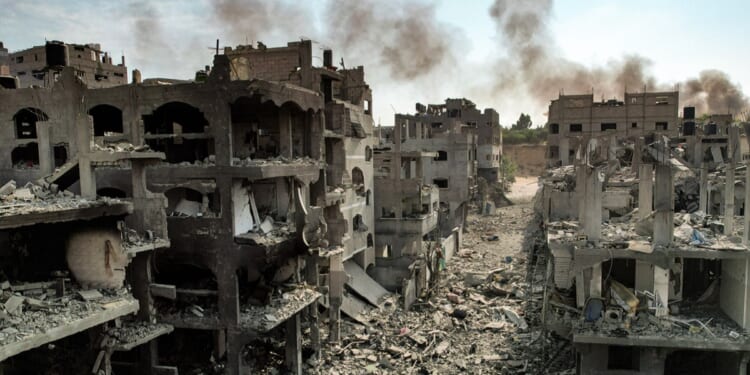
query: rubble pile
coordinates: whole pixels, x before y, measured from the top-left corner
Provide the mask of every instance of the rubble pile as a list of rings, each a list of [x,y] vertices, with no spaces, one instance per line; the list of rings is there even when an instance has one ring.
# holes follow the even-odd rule
[[[232,158],[232,165],[235,166],[245,167],[256,166],[282,165],[287,164],[296,164],[305,166],[318,165],[317,161],[308,157],[296,158],[291,159],[281,156],[264,159],[257,158],[253,159],[249,157],[242,159],[235,157]]]
[[[82,198],[67,190],[62,191],[58,190],[56,185],[52,184],[35,184],[30,182],[20,188],[16,186],[16,182],[12,179],[0,188],[0,217],[27,214],[47,212],[71,209],[79,209],[104,205],[120,202],[120,200],[106,197],[101,197],[94,201]]]
[[[169,325],[158,323],[152,323],[131,319],[116,326],[109,328],[103,340],[102,347],[116,347],[119,345],[126,345],[143,341],[154,335],[155,332],[162,331],[167,331],[171,332],[173,328]]]
[[[56,297],[55,282],[26,284],[4,288],[0,297],[0,346],[9,344],[22,340],[27,337],[44,333],[54,328],[70,324],[78,320],[104,310],[104,305],[120,300],[133,298],[126,289],[108,290],[90,290],[70,289],[60,297]]]
[[[308,374],[432,374],[493,373],[508,374],[537,373],[546,369],[550,373],[566,373],[574,364],[558,353],[565,344],[542,330],[540,317],[544,280],[544,262],[529,264],[528,259],[536,259],[534,243],[541,237],[540,226],[529,204],[499,208],[496,215],[469,215],[469,232],[464,235],[464,246],[448,262],[437,289],[414,304],[412,311],[404,311],[395,297],[390,297],[382,308],[369,311],[361,316],[360,323],[349,323],[341,329],[347,331],[339,345],[324,350],[321,363],[308,362]]]
[[[252,327],[262,332],[268,331],[286,320],[305,307],[313,303],[322,295],[309,287],[304,285],[286,286],[271,296],[270,303],[264,305],[258,306],[245,305],[241,306],[241,325]]]

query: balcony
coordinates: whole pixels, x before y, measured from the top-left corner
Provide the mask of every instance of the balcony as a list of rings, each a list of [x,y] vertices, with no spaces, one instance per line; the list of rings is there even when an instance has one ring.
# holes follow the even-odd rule
[[[376,221],[376,233],[381,234],[395,234],[399,233],[418,234],[421,236],[430,232],[436,228],[438,223],[438,215],[434,211],[429,214],[421,215],[416,215],[411,217],[397,218],[378,218]]]

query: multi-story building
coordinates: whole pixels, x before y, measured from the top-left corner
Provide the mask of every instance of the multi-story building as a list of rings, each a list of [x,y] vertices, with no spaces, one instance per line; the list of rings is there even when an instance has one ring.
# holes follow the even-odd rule
[[[64,67],[73,67],[77,76],[91,89],[128,84],[127,71],[124,55],[120,63],[115,64],[108,52],[104,52],[99,44],[93,43],[83,45],[77,44],[69,44],[58,41],[50,41],[42,46],[36,46],[9,54],[9,65],[10,75],[18,77],[21,87],[37,86],[42,87],[52,87]]]
[[[334,257],[333,262],[343,262],[343,266],[352,279],[367,277],[364,270],[375,263],[375,241],[373,181],[373,149],[375,142],[371,112],[372,92],[364,78],[364,68],[338,69],[333,64],[332,50],[323,50],[323,66],[313,66],[312,45],[311,41],[289,42],[286,47],[269,48],[259,43],[257,47],[247,45],[224,49],[225,55],[229,58],[234,78],[264,79],[304,88],[319,93],[325,104],[322,154],[326,165],[324,172],[313,187],[319,199],[311,202],[324,208],[324,218],[328,234],[327,240],[330,245],[340,247],[344,253]],[[351,315],[357,314],[350,310],[352,296],[344,292],[344,312]],[[348,282],[349,287],[359,292],[357,282]],[[331,294],[333,306],[340,304],[338,297]],[[371,302],[378,304],[378,298],[372,298]]]
[[[218,56],[204,82],[161,84],[135,84],[93,89],[77,78],[76,70],[65,66],[51,88],[6,90],[1,94],[11,99],[0,104],[0,124],[8,135],[0,146],[6,157],[0,161],[0,176],[23,183],[44,178],[50,184],[70,186],[89,196],[121,197],[136,203],[159,197],[162,201],[134,217],[165,217],[164,234],[169,228],[169,249],[159,248],[147,263],[141,284],[131,284],[136,295],[144,297],[140,306],[151,318],[175,328],[173,333],[139,354],[152,366],[147,371],[186,371],[211,365],[213,359],[226,366],[227,373],[237,374],[250,366],[243,355],[255,341],[273,335],[286,339],[285,365],[291,372],[302,373],[302,324],[307,325],[313,348],[320,348],[317,302],[321,296],[316,287],[325,279],[328,292],[323,301],[329,308],[332,340],[339,340],[340,311],[346,312],[344,283],[350,283],[346,273],[366,276],[365,269],[374,262],[374,242],[371,93],[364,79],[364,69],[336,70],[331,63],[331,53],[327,50],[324,67],[312,67],[311,44],[308,40],[277,49],[242,47]],[[90,143],[93,150],[143,149],[142,143],[165,160],[146,168],[133,161],[120,162],[112,157],[101,162],[84,151]],[[291,68],[268,56],[277,53],[290,56]],[[97,170],[80,176],[80,182],[75,182],[77,166],[85,170],[96,164]],[[134,186],[130,173],[144,177]],[[287,68],[294,74],[284,76],[274,73]],[[238,61],[246,62],[256,70],[246,70]],[[81,129],[86,136],[70,136]]]
[[[745,373],[750,348],[746,330],[750,324],[747,300],[750,257],[747,249],[750,221],[746,216],[744,230],[738,230],[736,195],[750,195],[750,189],[735,195],[735,171],[740,161],[739,128],[730,124],[731,118],[718,117],[701,127],[696,127],[694,108],[684,108],[681,130],[677,125],[676,94],[649,93],[645,94],[626,94],[626,102],[604,102],[599,106],[577,106],[567,101],[574,99],[589,101],[591,96],[564,96],[552,102],[548,126],[553,144],[560,145],[558,157],[549,164],[559,166],[542,178],[539,211],[545,222],[552,292],[547,300],[543,319],[549,327],[570,335],[576,352],[577,372],[581,374],[663,373]],[[618,149],[627,140],[631,153],[610,152],[612,144]],[[642,105],[641,117],[635,116],[627,104]],[[581,313],[574,319],[569,315],[574,309]],[[724,174],[711,172],[720,166]],[[576,115],[570,107],[581,109]],[[710,193],[722,191],[712,199]]]
[[[611,99],[598,102],[594,100],[593,94],[573,95],[561,95],[556,99],[551,101],[548,112],[548,150],[547,159],[550,166],[571,164],[576,150],[583,140],[604,136],[616,135],[620,139],[634,138],[657,134],[676,136],[679,132],[678,109],[678,92],[646,92],[644,93],[625,93],[624,100]]]
[[[419,151],[401,151],[402,144],[398,142],[389,147],[377,148],[374,155],[375,171],[375,196],[376,266],[373,272],[375,279],[389,290],[401,292],[404,298],[404,305],[408,309],[412,302],[426,286],[428,275],[427,257],[435,251],[434,245],[442,240],[438,230],[439,190],[435,185],[425,182],[423,174],[423,164],[428,163],[437,156],[437,152]],[[396,138],[400,138],[400,128],[396,127],[392,129]]]
[[[54,373],[59,363],[66,362],[66,371],[111,374],[114,361],[147,373],[160,369],[173,374],[176,368],[160,365],[158,358],[137,353],[149,353],[155,346],[151,340],[173,331],[173,326],[156,322],[150,293],[152,250],[169,248],[164,196],[149,192],[146,181],[146,167],[164,158],[164,154],[141,147],[99,147],[92,141],[93,128],[85,113],[79,109],[87,90],[78,83],[71,68],[63,69],[55,89],[24,89],[0,90],[0,108],[3,156],[0,174],[6,183],[1,189],[0,250],[0,299],[3,305],[0,342],[0,370],[6,373]],[[111,165],[129,165],[122,175],[122,184],[131,192],[129,200],[97,196],[97,173]],[[20,128],[14,119],[20,112],[28,122]],[[135,353],[121,354],[137,347]]]
[[[7,47],[6,49],[1,41],[0,44],[0,76],[5,76],[10,75],[10,66],[9,53]]]
[[[440,190],[440,215],[439,224],[441,235],[445,237],[451,234],[456,228],[462,229],[468,212],[468,204],[477,190],[477,124],[469,125],[460,120],[459,108],[453,108],[453,112],[448,111],[445,105],[422,107],[415,115],[395,114],[395,127],[399,127],[399,138],[391,137],[391,142],[400,144],[401,152],[417,152],[428,151],[438,153],[435,157],[422,165],[423,171],[422,175],[425,182],[437,186]]]

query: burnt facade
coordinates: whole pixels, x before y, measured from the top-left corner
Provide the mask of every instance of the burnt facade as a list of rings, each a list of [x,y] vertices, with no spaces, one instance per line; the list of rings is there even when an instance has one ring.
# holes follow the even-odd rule
[[[323,67],[313,67],[309,40],[277,49],[289,57],[295,74],[283,76],[273,72],[287,67],[270,57],[274,49],[243,47],[217,56],[206,82],[165,85],[130,84],[104,88],[89,88],[76,69],[64,67],[50,88],[0,90],[0,122],[6,134],[0,147],[8,156],[0,167],[0,175],[21,185],[36,180],[81,194],[84,199],[122,199],[132,206],[129,226],[164,240],[136,258],[138,281],[128,283],[137,302],[130,305],[142,320],[161,324],[172,334],[145,344],[135,357],[141,373],[176,373],[217,364],[233,375],[259,365],[260,357],[247,355],[271,337],[285,342],[284,367],[296,374],[302,372],[302,330],[307,328],[313,350],[320,349],[318,301],[328,307],[330,340],[337,341],[347,271],[353,266],[363,270],[374,263],[372,120],[369,108],[373,96],[364,79],[364,69],[336,70],[328,59]],[[243,70],[238,61],[246,62],[257,70]]]

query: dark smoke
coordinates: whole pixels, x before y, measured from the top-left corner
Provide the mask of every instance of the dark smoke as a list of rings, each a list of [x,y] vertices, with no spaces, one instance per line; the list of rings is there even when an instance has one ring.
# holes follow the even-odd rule
[[[735,113],[746,110],[750,107],[750,103],[740,87],[732,82],[727,74],[721,71],[715,70],[705,70],[700,73],[699,77],[687,80],[681,87],[680,97],[684,105],[695,106],[698,113]]]
[[[497,70],[501,72],[494,86],[495,94],[510,94],[524,88],[537,103],[544,104],[556,97],[560,91],[571,93],[588,93],[592,91],[607,96],[620,96],[624,91],[635,92],[646,90],[673,90],[671,86],[660,84],[648,72],[651,62],[646,58],[634,55],[610,62],[607,66],[590,68],[562,57],[547,25],[553,5],[553,0],[496,0],[489,11],[496,23],[500,38],[509,51],[509,57],[498,62]],[[748,101],[739,87],[731,83],[727,75],[718,71],[703,71],[698,79],[692,79],[684,83],[681,98],[685,105],[694,105],[704,112],[726,112],[728,108],[735,113],[748,108]]]
[[[306,12],[304,7],[284,1],[244,0],[211,0],[215,15],[226,30],[226,37],[244,40],[257,41],[268,36],[275,31],[286,28],[287,35],[292,31],[288,29],[304,25],[308,27],[312,24],[312,20]],[[296,37],[287,36],[292,40]]]
[[[449,27],[436,21],[434,5],[418,2],[401,2],[397,4],[370,0],[351,1],[343,0],[330,0],[327,7],[326,18],[327,27],[325,39],[348,55],[354,54],[371,68],[374,62],[387,66],[391,77],[398,80],[411,79],[428,75],[443,63],[454,60],[451,54],[454,38]]]
[[[496,0],[490,10],[490,14],[496,22],[499,34],[510,53],[508,58],[500,62],[499,66],[506,66],[499,71],[504,72],[495,87],[496,92],[504,93],[524,86],[533,98],[543,103],[556,96],[561,90],[571,93],[589,92],[593,89],[598,92],[622,93],[625,89],[641,89],[645,86],[654,87],[654,79],[647,75],[645,71],[650,62],[638,56],[627,56],[621,61],[612,62],[605,68],[589,68],[561,57],[554,41],[550,34],[547,23],[550,17],[553,4],[551,0],[529,0],[525,1],[503,0]]]
[[[158,10],[149,2],[144,1],[132,3],[129,7],[129,12],[132,16],[133,28],[133,34],[136,46],[140,56],[148,56],[144,58],[153,61],[158,61],[164,58],[172,59],[173,50],[161,26],[161,16]]]

